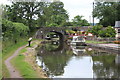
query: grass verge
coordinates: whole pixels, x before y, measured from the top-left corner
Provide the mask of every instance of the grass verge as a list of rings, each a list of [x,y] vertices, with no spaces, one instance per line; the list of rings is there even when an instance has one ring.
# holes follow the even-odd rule
[[[10,76],[10,75],[4,63],[5,60],[10,56],[20,47],[27,44],[27,39],[24,39],[22,40],[16,44],[12,46],[6,47],[3,52],[2,55],[2,76],[6,78],[9,78]]]
[[[32,48],[40,42],[38,40],[38,43],[34,42],[32,43],[30,47],[28,47],[21,49],[21,50],[17,56],[11,60],[12,65],[16,68],[16,70],[20,72],[20,76],[21,74],[23,78],[30,78],[28,79],[33,78],[40,78],[41,76],[37,74],[40,74],[36,72],[38,71],[34,68],[34,64],[37,64],[35,63],[30,63],[34,61],[35,56],[31,54],[35,54],[31,52],[30,54],[29,51],[30,53],[29,49],[32,50],[29,48]],[[28,58],[31,60],[30,62],[28,59]]]
[[[87,43],[99,44],[107,43],[109,42],[98,41],[94,41],[86,40],[86,44]]]
[[[19,72],[20,70],[20,75],[21,73],[22,77],[27,78],[33,78],[37,77],[36,74],[36,73],[33,69],[31,65],[30,65],[26,62],[25,61],[25,56],[22,54],[20,53],[23,53],[27,51],[26,49],[22,49],[19,54],[19,55],[12,59],[11,62],[15,67]]]

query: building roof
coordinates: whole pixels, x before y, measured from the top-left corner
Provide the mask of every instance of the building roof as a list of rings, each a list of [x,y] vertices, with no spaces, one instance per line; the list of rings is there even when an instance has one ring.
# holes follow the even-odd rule
[[[120,26],[120,21],[116,21],[115,24],[115,28],[119,28]]]

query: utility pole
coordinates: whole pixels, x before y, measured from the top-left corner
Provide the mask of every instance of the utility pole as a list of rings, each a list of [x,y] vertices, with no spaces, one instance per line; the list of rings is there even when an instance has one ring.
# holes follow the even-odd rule
[[[93,27],[94,25],[94,1],[93,4],[93,16],[92,14],[93,18]]]
[[[91,20],[91,16],[89,16],[89,21],[90,25],[92,25],[91,22],[92,24]]]

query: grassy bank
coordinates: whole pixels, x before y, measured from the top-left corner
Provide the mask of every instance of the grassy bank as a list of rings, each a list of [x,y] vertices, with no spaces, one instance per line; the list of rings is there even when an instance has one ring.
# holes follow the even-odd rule
[[[86,44],[87,43],[99,44],[107,43],[109,42],[97,41],[86,40]]]
[[[36,46],[41,42],[37,40],[38,41],[33,41],[33,42],[30,47],[26,47],[21,50],[18,55],[19,56],[17,56],[11,60],[12,65],[16,68],[16,71],[17,69],[20,73],[20,76],[21,74],[23,78],[42,78],[46,77],[42,74],[45,74],[43,73],[41,68],[36,64],[35,59],[35,53],[34,49],[35,51],[35,46]]]
[[[27,50],[26,49],[22,49],[19,54],[18,56],[13,59],[12,60],[11,62],[20,73],[22,76],[22,77],[27,78],[33,78],[37,77],[36,74],[31,65],[30,65],[26,62],[25,61],[25,57],[22,53],[26,52]]]
[[[27,39],[21,39],[21,41],[13,45],[8,46],[4,48],[2,55],[2,73],[3,77],[10,77],[10,75],[4,63],[5,60],[10,56],[20,47],[27,44]],[[12,43],[8,42],[6,42],[10,44]]]
[[[27,40],[28,42],[28,37],[30,37],[35,34],[36,30],[32,31],[28,36],[21,37],[23,38],[19,37],[15,37],[17,38],[17,43],[15,43],[15,40],[9,39],[9,37],[7,41],[2,41],[2,76],[5,77],[10,77],[10,75],[4,63],[5,60],[9,57],[20,47],[27,44],[28,43]]]

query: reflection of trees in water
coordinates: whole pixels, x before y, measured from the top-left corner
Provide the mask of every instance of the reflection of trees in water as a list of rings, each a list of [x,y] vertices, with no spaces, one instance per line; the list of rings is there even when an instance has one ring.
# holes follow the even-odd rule
[[[47,44],[46,43],[45,48],[47,51],[51,51],[59,47],[58,46],[58,45]]]
[[[62,75],[64,72],[64,68],[69,60],[70,56],[71,55],[60,54],[56,54],[58,55],[50,55],[42,56],[43,60],[43,62],[44,62],[46,66],[49,70],[48,74],[52,73],[53,75],[57,76],[58,75]]]
[[[118,65],[115,64],[115,55],[111,54],[109,55],[105,55],[99,56],[101,55],[97,56],[92,56],[93,61],[93,65],[94,77],[101,78],[118,78]]]
[[[87,53],[92,56],[93,62],[93,67],[94,77],[97,78],[118,78],[119,77],[120,78],[119,74],[120,76],[120,64],[117,64],[115,61],[117,54],[115,54],[102,50],[96,49],[98,50],[94,49],[91,51],[86,50]]]
[[[46,70],[48,75],[51,76],[55,76],[62,75],[64,72],[64,68],[67,64],[69,60],[72,56],[73,55],[73,51],[65,44],[63,44],[60,46],[59,44],[55,45],[51,44],[46,44],[44,45],[37,50],[38,51],[38,55],[42,57],[42,60],[47,68]],[[89,54],[87,55],[91,55],[93,60],[93,69],[94,75],[92,75],[96,78],[117,78],[119,76],[120,72],[120,65],[118,69],[118,65],[115,63],[115,59],[116,55],[100,51],[96,50],[98,51],[90,50],[90,51],[86,49],[85,53],[82,55],[84,58],[84,55]],[[76,56],[79,58],[83,58],[80,56]]]
[[[66,45],[62,44],[61,48],[60,46],[61,49],[62,50],[58,49],[59,45],[46,44],[44,45],[37,50],[38,51],[38,55],[42,57],[42,60],[47,68],[48,69],[50,70],[47,70],[47,74],[51,76],[52,74],[52,76],[55,75],[55,76],[62,75],[64,72],[64,68],[72,55],[72,51],[68,49],[70,48]],[[57,47],[52,47],[55,46]],[[49,48],[51,49],[46,49]],[[42,54],[41,52],[42,50]]]

